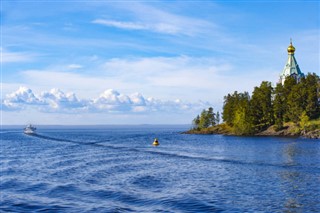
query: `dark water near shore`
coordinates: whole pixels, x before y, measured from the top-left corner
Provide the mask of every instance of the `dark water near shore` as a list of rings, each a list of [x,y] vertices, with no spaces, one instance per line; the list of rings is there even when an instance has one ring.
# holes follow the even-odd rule
[[[215,135],[185,135],[179,133],[189,127],[183,126],[124,126],[58,127],[54,128],[39,126],[37,135],[33,136],[23,135],[21,128],[2,128],[1,133],[1,184],[0,211],[5,212],[320,212],[320,141],[299,138],[253,137],[238,137]],[[155,137],[159,138],[160,146],[155,147],[151,145]]]

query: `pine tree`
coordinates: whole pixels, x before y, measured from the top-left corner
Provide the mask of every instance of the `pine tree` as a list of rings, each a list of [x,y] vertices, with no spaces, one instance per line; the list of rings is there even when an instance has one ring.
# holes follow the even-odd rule
[[[299,117],[302,113],[304,111],[305,99],[305,89],[303,83],[300,82],[300,83],[293,86],[289,95],[287,98],[287,106],[286,115],[289,121],[295,122],[296,124],[299,120]]]
[[[309,118],[306,112],[307,111],[303,111],[299,118],[300,122],[299,123],[300,127],[304,130],[306,130],[307,124],[309,122]]]
[[[255,87],[251,99],[248,92],[241,93],[235,92],[224,97],[224,101],[222,117],[226,124],[233,128],[234,132],[237,134],[251,134],[262,130],[274,124],[277,130],[283,128],[283,122],[293,121],[305,129],[310,119],[316,119],[320,117],[320,78],[314,73],[300,79],[299,82],[292,76],[287,77],[283,85],[279,84],[273,89],[270,82],[263,81],[259,87]],[[218,112],[215,114],[212,107],[203,110],[200,116],[198,115],[193,121],[194,127],[200,129],[215,125],[220,123],[220,113]]]
[[[208,120],[209,126],[215,126],[216,124],[215,114],[212,107],[209,107],[207,112],[207,116],[206,114]]]
[[[274,117],[276,130],[279,130],[283,128],[284,117],[286,106],[286,99],[284,95],[284,88],[282,84],[280,82],[276,87],[274,91],[273,108]]]
[[[289,99],[290,92],[291,93],[293,88],[297,83],[295,78],[291,76],[288,76],[285,81],[284,84],[284,90],[283,94],[285,99],[285,105],[284,112],[285,110],[284,118],[284,122],[290,121],[290,112],[288,110],[289,106],[288,103],[293,101],[287,99]]]
[[[247,106],[250,100],[250,97],[248,92],[240,93],[239,94],[236,90],[232,95],[228,94],[228,95],[224,97],[223,115],[223,119],[229,126],[233,126],[235,117],[235,113],[238,108]]]
[[[204,109],[201,113],[200,118],[199,127],[200,129],[207,128],[210,126],[210,122],[207,115],[208,112]]]
[[[227,96],[224,96],[223,114],[223,119],[228,125],[232,126],[232,122],[234,117],[234,96],[238,94],[237,93],[236,90],[233,95],[228,94]]]
[[[194,118],[192,122],[193,128],[194,129],[199,129],[200,120],[200,116],[198,115],[197,114],[196,118]]]
[[[309,74],[307,75],[305,80],[306,82],[305,86],[306,92],[306,103],[305,110],[306,108],[306,113],[311,119],[315,119],[319,117],[320,117],[320,103],[318,100],[319,96],[318,98],[317,92],[320,91],[320,81],[319,76],[317,76],[314,72],[313,74]]]
[[[216,124],[219,124],[220,122],[220,115],[219,110],[216,114]]]
[[[273,118],[272,99],[272,95],[273,89],[270,82],[263,81],[260,86],[261,87],[255,87],[252,96],[250,103],[250,110],[252,118],[253,124],[255,127],[256,131],[260,131],[268,127],[274,123]]]
[[[249,115],[248,107],[241,107],[236,110],[235,115],[234,124],[233,129],[235,134],[240,135],[248,135],[253,133],[252,121],[249,119],[251,118]]]

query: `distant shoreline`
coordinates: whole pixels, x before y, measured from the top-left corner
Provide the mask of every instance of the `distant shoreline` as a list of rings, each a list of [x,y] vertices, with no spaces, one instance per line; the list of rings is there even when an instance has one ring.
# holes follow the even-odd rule
[[[125,126],[123,127],[138,126],[178,126],[190,127],[190,124],[42,124],[32,123],[33,125],[43,127],[112,127],[110,126],[118,127]],[[25,127],[27,124],[27,123],[25,124],[14,124],[12,125],[2,124],[1,127],[9,128],[12,127],[17,127],[17,128],[21,127]]]
[[[181,132],[190,129],[190,124],[110,124],[92,125],[94,124],[88,125],[44,125],[33,123],[31,124],[36,127],[40,133],[43,130],[68,130],[75,129],[84,130],[88,130],[92,131],[97,130],[101,131],[108,130],[115,130],[119,131],[124,130],[136,130],[138,131],[149,130],[151,129],[156,131],[158,129],[167,129],[168,131],[172,131]],[[27,124],[23,125],[1,125],[0,128],[1,131],[12,130],[17,130],[23,132],[23,130],[26,126]]]

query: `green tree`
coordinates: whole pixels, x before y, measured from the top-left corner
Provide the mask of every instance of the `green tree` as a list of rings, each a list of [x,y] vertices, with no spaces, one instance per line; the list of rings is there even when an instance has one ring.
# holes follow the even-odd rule
[[[253,133],[252,122],[250,119],[249,113],[248,112],[248,108],[246,109],[245,107],[241,107],[236,110],[235,115],[233,130],[235,134],[240,135],[248,135]]]
[[[272,98],[273,89],[271,85],[271,82],[263,81],[260,86],[261,87],[255,87],[252,96],[250,103],[250,113],[252,117],[252,121],[255,129],[256,131],[260,131],[268,127],[274,123],[273,119]]]
[[[214,111],[212,107],[209,107],[208,110],[203,109],[200,115],[197,115],[197,117],[193,119],[192,123],[193,129],[198,129],[198,130],[210,127],[211,126],[215,126],[216,124],[216,119]]]
[[[305,110],[308,117],[312,119],[317,119],[320,115],[319,95],[317,94],[319,91],[319,76],[313,73],[314,74],[309,74],[305,77],[301,78],[297,84],[293,77],[288,77],[285,82],[284,87],[284,96],[286,100],[285,108],[284,121],[292,121],[298,123],[300,119],[299,117]]]
[[[310,119],[309,118],[306,112],[307,111],[303,111],[299,118],[300,120],[299,124],[302,129],[306,130],[307,125]]]
[[[192,122],[193,128],[194,129],[199,129],[200,120],[200,116],[198,115],[197,114],[196,118],[194,118]]]
[[[283,128],[284,117],[286,106],[286,99],[284,95],[284,88],[282,84],[280,83],[279,82],[274,90],[273,109],[275,124],[276,130],[279,130]]]
[[[238,108],[241,107],[246,107],[248,104],[250,100],[250,97],[248,92],[240,93],[239,94],[236,90],[232,95],[228,94],[228,95],[224,97],[223,115],[223,119],[229,126],[233,126],[235,117],[235,113]]]
[[[288,76],[285,81],[283,86],[284,90],[283,93],[285,99],[285,103],[286,103],[284,107],[285,114],[284,115],[284,122],[290,121],[291,118],[290,113],[288,110],[289,106],[288,103],[293,101],[289,100],[288,101],[289,96],[292,91],[293,87],[297,84],[297,82],[295,78],[291,76]]]
[[[237,134],[251,134],[264,129],[275,123],[276,129],[281,129],[284,122],[292,121],[305,127],[309,119],[316,119],[320,117],[320,77],[313,73],[306,76],[300,79],[299,82],[292,76],[287,77],[283,85],[279,84],[273,89],[270,82],[264,81],[261,83],[259,87],[255,87],[251,99],[248,92],[241,93],[235,92],[224,97],[222,117],[226,124],[233,128],[234,132]],[[220,123],[220,115],[218,111],[216,115],[211,106],[208,110],[204,110],[192,121],[195,128],[206,128]]]
[[[205,109],[201,112],[200,116],[199,127],[200,129],[207,128],[210,126],[210,122],[207,115],[208,113]]]
[[[207,112],[207,116],[206,114],[209,124],[209,126],[215,126],[216,124],[215,114],[212,107],[209,107]]]
[[[319,76],[318,76],[314,73],[312,74],[308,74],[306,77],[305,81],[306,97],[306,104],[305,109],[307,114],[311,119],[315,119],[319,117],[320,117],[320,104],[319,100],[320,100],[317,93],[320,91],[320,81]]]
[[[304,110],[306,103],[306,89],[304,84],[304,80],[298,84],[294,85],[291,90],[287,98],[287,104],[286,117],[287,117],[289,121],[294,121],[292,122],[298,123],[299,119],[299,117],[302,113]]]
[[[229,94],[226,96],[224,96],[223,114],[223,119],[228,125],[232,126],[233,122],[234,116],[235,105],[234,96],[237,95],[237,91],[235,91],[233,95]]]
[[[216,124],[219,124],[220,122],[220,115],[219,110],[216,114]]]

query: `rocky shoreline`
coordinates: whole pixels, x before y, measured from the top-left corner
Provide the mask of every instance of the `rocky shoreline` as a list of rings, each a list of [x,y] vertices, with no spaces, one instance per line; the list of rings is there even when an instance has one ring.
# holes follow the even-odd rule
[[[273,126],[269,127],[269,128],[261,132],[254,134],[248,136],[269,136],[290,137],[301,137],[313,139],[320,139],[320,129],[311,130],[309,131],[304,130],[300,131],[296,126],[287,125],[289,126],[286,126],[282,129],[278,131],[275,130]],[[190,130],[182,133],[187,134],[213,134],[232,135],[237,135],[233,133],[231,128],[223,124],[217,126],[199,130]],[[245,135],[240,135],[243,136]]]
[[[281,130],[277,131],[274,130],[273,127],[269,127],[268,129],[259,133],[258,133],[254,135],[261,136],[274,136],[293,137],[301,137],[313,139],[320,139],[320,129],[309,131],[304,130],[300,131],[295,130],[294,131],[292,127],[287,127]]]

